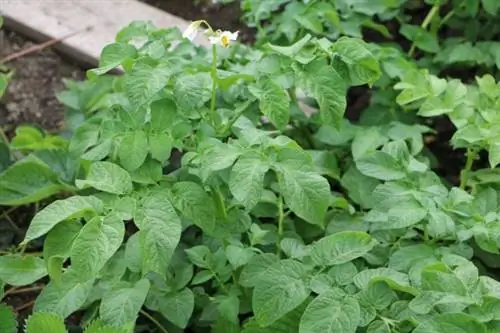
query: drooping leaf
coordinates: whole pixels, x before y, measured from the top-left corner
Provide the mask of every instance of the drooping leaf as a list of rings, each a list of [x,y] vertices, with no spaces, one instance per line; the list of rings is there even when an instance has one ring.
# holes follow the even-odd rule
[[[91,196],[75,196],[55,201],[37,213],[31,222],[23,242],[26,243],[44,235],[60,222],[71,219],[77,219],[89,214],[96,214],[103,210],[103,203],[98,198]]]

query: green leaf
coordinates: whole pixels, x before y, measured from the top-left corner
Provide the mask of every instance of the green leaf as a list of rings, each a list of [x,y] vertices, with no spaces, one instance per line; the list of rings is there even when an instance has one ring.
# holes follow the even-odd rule
[[[423,28],[418,26],[413,25],[403,24],[400,29],[400,33],[405,37],[410,40],[419,48],[427,52],[433,53],[437,53],[439,50],[439,44],[436,36],[430,32]]]
[[[374,247],[377,242],[372,239],[371,236],[363,232],[351,231],[343,231],[320,239],[320,240],[312,245],[311,258],[317,265],[322,266],[340,265],[349,262],[366,254]]]
[[[362,128],[357,131],[351,145],[352,156],[356,160],[364,156],[369,154],[374,151],[379,147],[387,143],[389,139],[382,131],[381,127],[370,127],[366,128]]]
[[[154,295],[155,301],[155,306],[151,309],[158,311],[170,321],[180,328],[184,329],[186,328],[193,313],[195,302],[194,293],[188,288],[181,289],[183,290],[169,293],[159,293]]]
[[[225,169],[231,167],[238,158],[242,153],[241,149],[232,145],[224,144],[218,140],[212,139],[214,140],[208,140],[205,142],[207,146],[203,146],[202,151],[200,154],[201,164],[206,168],[211,171],[217,171]]]
[[[97,75],[101,75],[121,65],[127,60],[135,58],[137,54],[137,51],[135,47],[129,44],[121,43],[113,43],[104,47],[101,53],[99,63],[99,67],[90,70],[91,73]]]
[[[193,182],[176,182],[171,190],[173,197],[173,205],[180,211],[182,216],[186,217],[192,220],[194,224],[201,228],[205,232],[209,234],[214,232],[215,228],[216,212],[216,208],[213,200],[201,186]]]
[[[0,96],[1,98],[4,94],[7,88],[9,82],[12,76],[13,72],[12,71],[6,74],[4,73],[0,73]],[[0,21],[1,19],[3,24],[3,17],[0,17]]]
[[[485,11],[494,16],[496,16],[497,15],[500,8],[500,4],[498,1],[494,0],[481,0],[482,4],[483,7]]]
[[[257,255],[255,255],[243,269],[238,282],[244,287],[254,287],[260,284],[261,279],[266,276],[268,271],[278,262],[279,258],[275,254],[269,253],[264,253]]]
[[[156,132],[162,132],[168,129],[172,128],[178,118],[177,107],[173,101],[169,99],[163,99],[152,102],[150,107],[151,109],[151,117],[150,121],[151,129]]]
[[[234,165],[231,170],[229,182],[229,186],[231,193],[237,201],[241,203],[248,210],[252,209],[259,201],[262,196],[264,188],[264,177],[269,168],[269,164],[257,155],[242,155]]]
[[[378,80],[381,75],[381,71],[376,59],[368,49],[366,43],[359,39],[346,37],[342,37],[333,44],[332,51],[339,53],[342,59],[348,66],[352,86],[353,85],[372,84]]]
[[[166,133],[150,133],[148,137],[149,150],[151,154],[152,158],[162,163],[166,162],[170,156],[173,146],[173,140],[170,134]]]
[[[96,320],[89,324],[85,329],[84,333],[127,333],[127,331],[123,329],[119,329],[111,327],[112,326],[105,325],[99,321]]]
[[[329,205],[331,196],[329,183],[325,178],[316,173],[297,170],[287,167],[281,169],[281,173],[278,174],[278,179],[281,192],[288,207],[297,215],[301,218],[310,223],[322,226],[324,225],[324,218]]]
[[[433,258],[435,250],[432,246],[425,244],[419,244],[400,248],[394,252],[389,259],[389,263],[388,264],[389,268],[399,271],[408,272],[414,264],[418,262],[429,258]]]
[[[17,322],[16,317],[13,312],[11,308],[5,305],[0,303],[0,332],[5,333],[16,333],[18,332],[17,327]]]
[[[348,333],[355,333],[360,320],[360,307],[356,299],[352,297],[347,297],[343,299],[338,299],[336,291],[327,291],[314,299],[307,307],[301,319],[300,324],[299,333],[314,333],[318,332],[331,333],[343,332]]]
[[[76,184],[78,188],[92,187],[100,191],[121,195],[126,194],[131,192],[133,188],[132,181],[129,173],[118,165],[110,162],[94,162],[91,166],[88,174],[85,180],[76,180]]]
[[[130,73],[125,76],[125,90],[132,106],[137,109],[147,103],[168,84],[169,79],[174,71],[172,68],[173,64],[166,62],[156,63],[144,60],[136,62]]]
[[[302,75],[302,79],[306,89],[317,101],[321,111],[320,115],[324,124],[332,125],[338,127],[343,118],[346,107],[346,98],[347,88],[343,78],[334,68],[328,65],[323,60],[317,60],[307,65]]]
[[[160,191],[150,192],[142,201],[134,221],[140,230],[140,243],[142,258],[142,269],[143,275],[154,271],[164,277],[172,255],[179,242],[182,229],[180,220],[174,208],[164,193]]]
[[[382,281],[370,284],[366,290],[363,290],[357,295],[360,302],[367,304],[377,310],[383,310],[387,308],[396,301],[397,301],[397,297],[394,291],[390,288],[388,284]]]
[[[44,163],[31,155],[11,165],[7,170],[0,174],[0,205],[6,205],[10,206],[21,205],[37,202],[43,199],[69,188],[60,182],[57,174]]]
[[[311,39],[313,35],[308,34],[293,44],[289,46],[281,46],[275,45],[268,43],[266,47],[277,53],[284,55],[288,57],[293,58],[306,46]]]
[[[49,313],[35,313],[30,316],[26,322],[26,333],[67,333],[67,331],[63,319],[55,314]]]
[[[359,204],[364,208],[373,208],[376,204],[375,200],[374,200],[372,195],[375,189],[380,183],[379,181],[373,178],[364,175],[357,169],[355,165],[352,165],[343,175],[341,179],[341,185],[346,189],[349,196],[353,201]]]
[[[135,323],[138,314],[146,299],[146,297],[150,288],[150,283],[147,279],[143,279],[131,286],[109,291],[102,299],[99,309],[100,317],[105,324],[118,328]]]
[[[212,79],[208,73],[197,73],[192,75],[184,75],[178,78],[175,83],[173,89],[175,100],[179,108],[186,110],[197,110],[202,107],[205,103],[211,99],[212,89]]]
[[[500,165],[500,143],[497,137],[489,142],[488,151],[488,160],[491,168],[495,168],[499,163]]]
[[[103,203],[98,198],[91,196],[74,196],[68,198],[55,201],[37,213],[32,220],[28,229],[23,243],[26,243],[46,234],[48,232],[59,223],[69,219],[77,219],[90,214],[97,214],[101,212],[103,208]]]
[[[360,272],[354,277],[353,281],[356,286],[360,289],[367,289],[370,284],[380,281],[384,281],[393,289],[410,293],[411,294],[416,294],[417,292],[410,285],[408,275],[391,269],[382,267],[382,268],[371,269],[367,269]]]
[[[70,269],[63,273],[60,281],[52,281],[47,284],[36,300],[34,307],[34,312],[51,312],[56,314],[63,318],[65,318],[82,307],[89,296],[94,284],[94,279],[84,280],[75,272]]]
[[[393,180],[403,179],[406,175],[405,169],[397,159],[385,152],[381,151],[375,151],[370,154],[364,156],[356,160],[356,166],[361,173],[367,176],[386,181]]]
[[[252,300],[252,306],[256,319],[262,327],[269,326],[291,311],[298,307],[306,300],[310,293],[306,285],[305,280],[308,275],[308,273],[304,265],[296,261],[290,259],[281,261],[275,264],[261,276],[260,283],[254,288]]]
[[[367,328],[367,333],[391,333],[391,330],[387,323],[381,320],[373,320],[375,321],[371,322]]]
[[[242,266],[246,265],[251,259],[255,253],[251,248],[244,248],[239,246],[233,245],[228,245],[226,248],[226,256],[233,269],[237,269]]]
[[[257,88],[250,87],[250,91],[259,99],[261,112],[267,117],[274,126],[280,130],[284,130],[289,121],[289,115],[290,101],[289,97],[282,87],[281,87],[269,78],[265,77],[259,81]]]
[[[71,251],[71,259],[72,269],[78,273],[83,277],[89,278],[97,275],[101,269],[105,266],[106,262],[111,258],[121,245],[124,239],[125,229],[124,223],[117,217],[113,215],[105,217],[96,217],[90,221],[83,227],[78,235],[75,239]]]
[[[428,231],[430,236],[434,238],[441,239],[449,238],[451,237],[455,238],[456,230],[455,222],[453,220],[449,215],[442,211],[438,209],[433,209],[429,211],[428,220]]]
[[[141,166],[144,162],[148,154],[148,138],[144,131],[136,131],[128,133],[124,136],[119,145],[118,154],[121,164],[126,170],[131,171],[135,170]]]
[[[21,286],[28,285],[38,280],[47,275],[47,271],[43,260],[40,258],[32,256],[23,256],[12,254],[14,255],[8,255],[0,256],[0,279],[10,285],[15,286]]]
[[[473,317],[464,313],[444,313],[446,314],[441,314],[430,317],[419,324],[413,332],[416,333],[453,333],[457,332],[470,333],[487,333],[487,330],[484,324],[483,324]]]
[[[132,181],[137,183],[150,185],[151,184],[156,184],[162,179],[163,175],[163,171],[162,164],[155,160],[150,159],[146,159],[144,163],[137,169],[131,173]]]

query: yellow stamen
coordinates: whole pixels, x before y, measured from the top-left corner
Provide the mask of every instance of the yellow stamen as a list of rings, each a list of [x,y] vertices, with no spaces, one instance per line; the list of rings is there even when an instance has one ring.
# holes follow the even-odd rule
[[[230,43],[230,40],[228,36],[222,36],[221,39],[221,43],[223,47],[228,47]]]

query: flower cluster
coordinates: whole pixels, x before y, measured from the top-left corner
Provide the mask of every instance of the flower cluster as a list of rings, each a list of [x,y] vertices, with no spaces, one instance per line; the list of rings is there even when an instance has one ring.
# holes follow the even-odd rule
[[[208,28],[204,32],[211,44],[215,45],[219,45],[226,48],[230,45],[232,41],[236,41],[238,37],[239,31],[234,32],[217,30],[215,32],[212,28],[205,20],[192,21],[183,34],[183,38],[186,38],[192,41],[195,39],[199,31],[200,26],[203,24]]]

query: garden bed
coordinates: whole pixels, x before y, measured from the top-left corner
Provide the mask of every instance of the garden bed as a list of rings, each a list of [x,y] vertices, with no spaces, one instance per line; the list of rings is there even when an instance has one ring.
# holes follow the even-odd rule
[[[35,124],[51,132],[57,132],[61,127],[65,108],[57,100],[56,93],[64,89],[63,79],[67,78],[77,80],[85,79],[85,68],[49,49],[19,58],[7,64],[14,71],[14,75],[0,104],[0,124],[8,136],[12,136],[16,126],[26,123]],[[240,20],[241,14],[237,3],[224,7],[207,2],[199,5],[189,2],[158,0],[139,0],[188,20],[205,19],[215,27],[225,30],[240,31],[243,42],[251,42],[255,36],[255,31],[246,27]],[[424,136],[425,145],[436,157],[438,162],[434,170],[453,185],[460,184],[460,172],[465,162],[463,150],[453,150],[448,142],[455,131],[454,127],[446,116],[431,119],[426,123],[437,131]],[[38,204],[19,207],[0,219],[0,251],[17,245],[22,239],[30,221],[36,211],[40,208]],[[16,309],[19,314],[20,323],[29,315],[33,302],[45,280],[41,280],[35,285],[17,291],[13,289],[5,299],[6,303]],[[351,88],[348,95],[346,117],[353,121],[357,120],[360,114],[369,104],[371,95],[369,86],[365,85],[360,87]],[[12,31],[5,30],[0,32],[0,59],[34,43]],[[41,250],[41,244],[33,242],[27,250],[34,252]],[[77,314],[68,318],[69,324],[77,324],[80,319]],[[408,41],[402,38],[400,43],[403,48],[409,48]],[[482,161],[486,163],[488,157],[482,156]],[[380,36],[376,35],[372,39],[377,40]],[[480,161],[476,166],[483,166]]]

